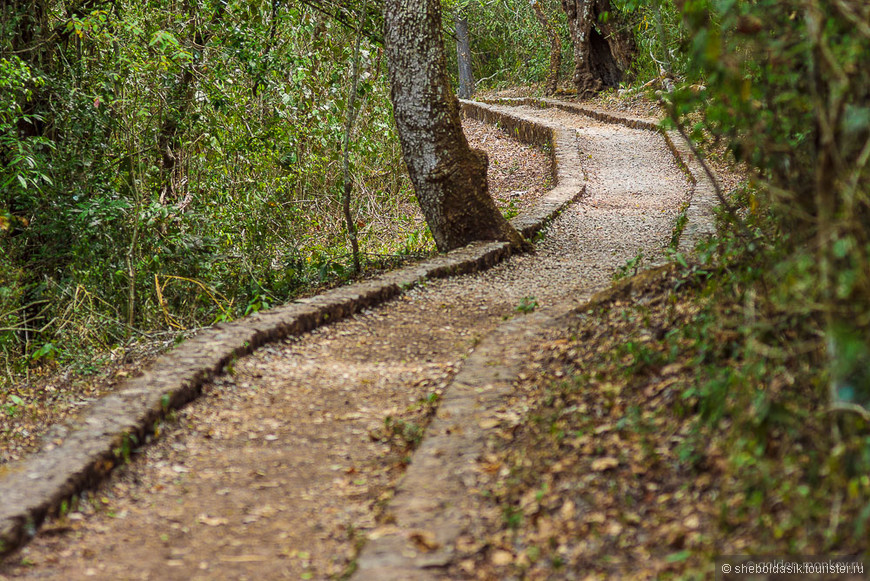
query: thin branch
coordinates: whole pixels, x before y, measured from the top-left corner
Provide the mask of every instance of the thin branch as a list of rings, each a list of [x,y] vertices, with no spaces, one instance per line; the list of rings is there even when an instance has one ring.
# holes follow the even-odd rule
[[[865,420],[870,421],[870,411],[860,405],[848,402],[837,401],[831,404],[829,412],[848,412],[858,414]]]
[[[855,13],[853,8],[847,4],[844,0],[834,0],[833,4],[843,17],[850,21],[863,36],[870,39],[870,23],[859,15]]]
[[[852,173],[850,177],[848,186],[843,197],[851,203],[859,184],[860,177],[870,158],[870,136],[865,143],[859,156],[855,163]]]
[[[359,67],[361,44],[368,0],[364,0],[360,12],[360,22],[358,26],[354,49],[352,72],[352,85],[348,103],[347,120],[343,142],[343,158],[342,163],[343,185],[343,212],[352,249],[354,273],[359,273],[360,268],[359,245],[356,226],[351,211],[351,197],[353,185],[350,175],[349,156],[350,138],[357,115],[356,101],[360,75]]]
[[[377,20],[378,13],[371,15],[367,12],[361,21],[357,20],[350,7],[341,2],[331,2],[328,0],[301,0],[302,4],[306,5],[320,13],[336,21],[343,26],[356,32],[361,26],[363,34],[373,43],[383,47],[384,41],[382,34],[377,31],[381,28],[373,24],[370,28],[366,26],[370,20]],[[330,6],[333,10],[329,10]]]
[[[712,170],[707,163],[702,153],[687,133],[685,128],[679,120],[673,103],[666,103],[669,114],[676,126],[677,130],[686,142],[713,186],[715,194],[718,200],[738,226],[741,235],[751,241],[754,237],[743,221],[738,215],[735,208],[729,202],[722,191],[721,187]]]
[[[502,73],[504,71],[499,71],[488,77],[480,79],[475,82],[475,88],[483,82],[491,79]]]
[[[0,314],[0,318],[4,318],[11,315],[16,312],[24,310],[37,305],[51,302],[48,300],[38,300],[16,308],[10,310]]]

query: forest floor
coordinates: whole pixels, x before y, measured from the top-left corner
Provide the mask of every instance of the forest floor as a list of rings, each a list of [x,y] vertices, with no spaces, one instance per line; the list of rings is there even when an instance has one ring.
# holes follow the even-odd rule
[[[551,224],[534,254],[518,255],[484,273],[428,282],[379,307],[301,336],[263,347],[205,388],[203,396],[161,425],[161,437],[60,518],[47,523],[32,542],[0,566],[0,579],[339,579],[351,575],[364,542],[390,523],[389,502],[447,388],[475,347],[500,325],[555,306],[575,305],[580,315],[569,325],[549,330],[534,346],[478,466],[478,479],[466,497],[465,534],[449,567],[431,578],[467,579],[710,578],[715,555],[783,548],[784,537],[797,549],[818,550],[827,522],[807,529],[792,508],[806,496],[803,484],[775,490],[772,511],[754,501],[728,453],[727,421],[716,431],[698,425],[698,349],[708,353],[736,342],[734,330],[706,328],[691,340],[684,334],[703,312],[693,298],[704,292],[706,279],[695,269],[666,264],[632,277],[649,265],[667,263],[664,251],[690,187],[660,136],[555,111],[523,111],[576,130],[588,192]],[[472,143],[490,153],[493,195],[521,210],[545,189],[547,161],[540,152],[521,147],[479,123],[465,126]],[[637,100],[616,109],[633,115],[656,115],[656,106]],[[801,379],[798,372],[772,382],[772,390]],[[848,501],[841,498],[829,518],[845,517]],[[136,372],[122,366],[107,374],[107,391],[114,376]],[[804,417],[808,442],[820,426]],[[416,549],[426,552],[428,540],[421,536]],[[31,451],[25,442],[14,453]],[[841,545],[848,552],[862,543]]]

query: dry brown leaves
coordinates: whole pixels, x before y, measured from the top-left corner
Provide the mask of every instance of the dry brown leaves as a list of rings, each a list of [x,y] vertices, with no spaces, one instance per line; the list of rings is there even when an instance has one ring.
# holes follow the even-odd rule
[[[55,365],[46,365],[31,372],[30,376],[0,392],[0,466],[21,459],[55,439],[51,428],[72,420],[92,403],[116,390],[126,378],[135,377],[166,348],[166,341],[152,341],[139,343],[128,353],[122,348],[106,353],[104,357],[94,357],[97,362],[92,369],[59,368]]]
[[[662,365],[654,357],[645,363],[644,346],[654,352],[665,330],[676,327],[692,315],[692,304],[674,302],[674,282],[668,269],[654,272],[642,292],[608,301],[582,313],[568,335],[555,332],[522,374],[512,408],[526,419],[491,442],[492,452],[481,462],[481,514],[478,542],[466,548],[466,555],[453,572],[459,577],[499,579],[517,575],[529,579],[661,578],[707,564],[698,557],[715,537],[720,516],[716,482],[722,476],[721,455],[711,444],[705,464],[688,470],[681,454],[690,435],[690,420],[675,413],[675,400],[694,376],[685,360]],[[638,346],[634,352],[620,348],[628,339]],[[639,303],[645,316],[636,315]]]
[[[501,211],[510,210],[518,213],[531,206],[548,188],[549,180],[542,183],[539,176],[548,175],[550,164],[549,157],[543,151],[520,144],[506,133],[497,128],[472,119],[463,119],[463,128],[471,147],[486,150],[489,160],[488,180],[490,192]]]

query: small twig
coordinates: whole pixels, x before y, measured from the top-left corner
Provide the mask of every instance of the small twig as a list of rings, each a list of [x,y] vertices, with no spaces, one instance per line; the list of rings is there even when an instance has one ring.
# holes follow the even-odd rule
[[[713,186],[715,194],[718,200],[738,226],[741,235],[748,240],[755,238],[743,221],[738,215],[735,209],[726,198],[719,183],[700,150],[692,140],[679,120],[673,103],[665,103],[669,113],[676,126],[677,130],[686,142]]]
[[[360,51],[367,6],[367,0],[363,0],[360,15],[360,21],[355,42],[352,72],[352,82],[348,105],[347,120],[343,142],[343,157],[342,161],[343,191],[342,207],[352,252],[354,273],[359,273],[360,269],[359,248],[357,229],[351,211],[351,201],[353,184],[350,178],[349,157],[350,138],[357,115],[356,100],[360,74],[359,69]]]
[[[870,23],[854,12],[852,7],[848,5],[842,0],[835,0],[833,3],[834,7],[848,20],[856,27],[857,31],[870,40]]]
[[[829,413],[840,412],[851,412],[860,415],[865,421],[870,421],[870,410],[868,410],[862,406],[849,402],[837,401],[832,403],[829,409]]]
[[[491,79],[502,73],[504,71],[499,71],[488,77],[480,79],[474,83],[476,88],[479,85],[483,82]]]
[[[842,493],[838,491],[835,495],[830,518],[828,533],[828,537],[833,537],[836,533],[837,528],[839,527],[840,515],[842,505],[843,497]]]
[[[848,186],[844,196],[845,199],[851,203],[859,184],[860,177],[870,158],[870,137],[869,137],[862,149],[857,160],[856,160],[854,168],[850,177]]]
[[[16,308],[10,310],[2,313],[0,313],[0,318],[4,318],[13,314],[19,311],[25,310],[31,307],[37,305],[52,302],[48,300],[38,300]]]
[[[665,67],[665,63],[662,62],[655,58],[651,49],[649,52],[651,58],[655,63],[659,65],[660,69],[660,71],[664,71]]]
[[[376,253],[365,252],[364,255],[368,256],[372,256],[386,258],[395,258],[404,260],[407,259],[426,258],[430,256],[425,253],[394,254],[390,254]]]
[[[154,273],[155,288],[159,304],[163,313],[165,321],[168,326],[183,329],[183,327],[175,321],[174,317],[169,314],[165,299],[162,292],[163,289],[160,285],[158,275]]]

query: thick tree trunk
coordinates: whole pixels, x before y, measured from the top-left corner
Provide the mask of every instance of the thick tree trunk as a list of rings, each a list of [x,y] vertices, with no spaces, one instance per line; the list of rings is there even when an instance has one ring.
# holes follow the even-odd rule
[[[440,0],[387,0],[385,7],[385,45],[395,118],[405,161],[420,205],[439,251],[448,251],[476,240],[503,240],[523,249],[527,245],[519,234],[499,212],[488,192],[487,179],[487,158],[484,152],[470,148],[461,128],[458,102],[449,84],[440,25],[441,21]]]
[[[538,0],[531,0],[531,4],[537,19],[543,28],[550,41],[551,48],[549,68],[545,91],[547,95],[551,95],[555,94],[558,88],[558,82],[562,59],[561,46],[561,42],[558,33],[551,23]]]
[[[584,98],[592,96],[597,92],[610,87],[617,87],[629,65],[635,51],[634,41],[630,35],[617,30],[616,11],[610,0],[561,0],[563,8],[566,14],[573,43],[575,66],[573,81],[576,88],[578,97]],[[602,20],[601,14],[608,13],[609,18]]]
[[[467,18],[464,9],[457,14],[455,21],[456,43],[458,67],[459,87],[458,93],[460,98],[465,99],[470,99],[474,91],[474,80],[472,68],[469,34]]]

